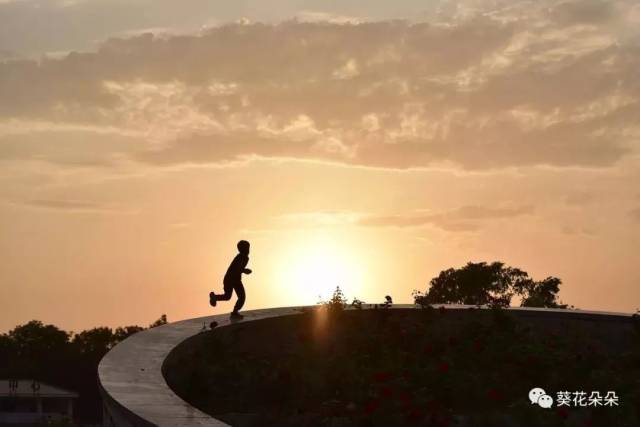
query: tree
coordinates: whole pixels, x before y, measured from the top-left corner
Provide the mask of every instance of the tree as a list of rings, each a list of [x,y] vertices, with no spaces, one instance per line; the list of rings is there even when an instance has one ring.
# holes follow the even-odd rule
[[[98,355],[101,357],[110,349],[115,345],[115,338],[111,328],[103,327],[99,327],[87,330],[75,335],[73,339],[73,344],[79,347],[80,352],[84,354],[89,354]]]
[[[557,295],[561,281],[559,278],[553,277],[547,277],[546,279],[536,282],[531,281],[531,283],[527,285],[526,292],[524,292],[521,306],[526,307],[564,308],[567,308],[567,304],[562,304],[558,299]]]
[[[15,378],[34,378],[43,379],[50,374],[50,367],[63,364],[70,358],[69,339],[71,334],[52,325],[45,325],[42,321],[33,320],[23,325],[17,326],[6,334],[3,345],[8,351],[4,357],[6,365],[0,367],[0,376],[7,376]]]
[[[14,356],[17,352],[13,341],[7,334],[0,334],[0,377],[8,378],[12,378],[11,372],[13,367],[9,365]]]
[[[44,354],[48,352],[54,352],[65,347],[68,342],[71,334],[59,329],[53,325],[44,325],[41,321],[33,320],[26,324],[18,326],[9,332],[8,336],[15,345],[17,353],[23,357],[29,357],[36,355]]]
[[[463,267],[456,269],[451,268],[442,272],[430,281],[430,287],[425,295],[415,294],[415,304],[451,304],[488,305],[502,307],[509,306],[513,295],[519,295],[523,298],[521,306],[565,308],[567,305],[560,305],[557,300],[557,295],[561,280],[552,276],[540,282],[536,282],[529,277],[527,273],[520,269],[506,266],[501,262],[494,262],[489,265],[485,262],[475,263],[470,262]]]

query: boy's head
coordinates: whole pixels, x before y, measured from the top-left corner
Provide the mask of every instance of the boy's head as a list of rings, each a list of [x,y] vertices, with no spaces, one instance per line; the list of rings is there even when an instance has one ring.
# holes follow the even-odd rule
[[[250,250],[250,244],[248,241],[242,240],[238,242],[237,245],[238,250],[241,254],[248,255]]]

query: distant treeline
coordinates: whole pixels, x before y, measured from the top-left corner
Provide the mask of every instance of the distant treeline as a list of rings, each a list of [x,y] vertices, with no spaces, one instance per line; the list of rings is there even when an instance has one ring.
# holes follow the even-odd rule
[[[139,326],[129,326],[113,329],[106,327],[99,327],[76,333],[64,331],[53,325],[45,325],[42,321],[34,320],[19,326],[5,334],[0,334],[0,379],[33,379],[79,393],[75,414],[76,421],[83,423],[100,423],[102,415],[98,385],[97,372],[99,361],[112,347],[129,336],[146,328]],[[162,315],[158,320],[151,324],[149,329],[167,323],[166,315]]]

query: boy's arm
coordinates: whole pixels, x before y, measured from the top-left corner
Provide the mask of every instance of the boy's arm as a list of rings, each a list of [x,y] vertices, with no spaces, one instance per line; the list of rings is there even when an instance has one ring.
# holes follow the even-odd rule
[[[242,273],[247,274],[251,274],[253,270],[246,268],[246,264],[247,265],[249,260],[248,257],[244,259],[242,263]]]

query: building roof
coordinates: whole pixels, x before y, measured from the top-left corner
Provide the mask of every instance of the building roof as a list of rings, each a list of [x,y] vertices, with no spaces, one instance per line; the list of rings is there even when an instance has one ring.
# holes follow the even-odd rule
[[[56,398],[77,398],[79,394],[41,382],[39,382],[40,388],[34,393],[32,386],[33,380],[25,379],[17,380],[18,385],[15,391],[12,391],[10,387],[10,380],[6,379],[0,379],[0,397],[7,397],[11,396],[20,397],[35,397],[33,396]]]

